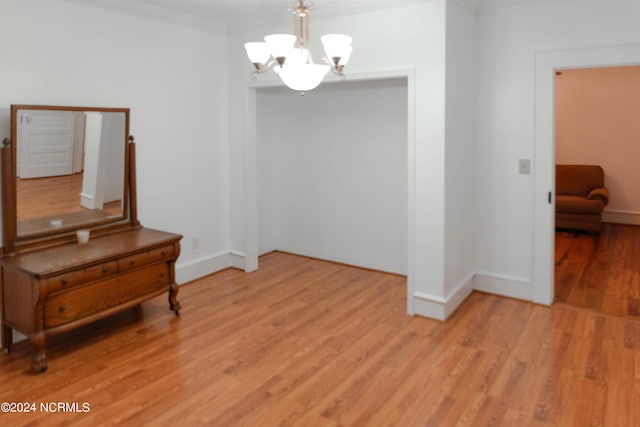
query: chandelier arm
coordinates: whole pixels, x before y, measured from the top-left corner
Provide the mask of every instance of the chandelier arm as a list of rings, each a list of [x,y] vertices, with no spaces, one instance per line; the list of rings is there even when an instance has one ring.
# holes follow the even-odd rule
[[[281,66],[277,60],[271,59],[266,63],[264,64],[254,63],[255,69],[251,72],[250,73],[250,77],[251,81],[256,81],[258,75],[266,73],[268,70],[272,69],[277,66]]]
[[[345,73],[343,72],[344,66],[340,66],[336,67],[331,67],[332,74],[333,74],[340,77],[344,80],[346,77]]]

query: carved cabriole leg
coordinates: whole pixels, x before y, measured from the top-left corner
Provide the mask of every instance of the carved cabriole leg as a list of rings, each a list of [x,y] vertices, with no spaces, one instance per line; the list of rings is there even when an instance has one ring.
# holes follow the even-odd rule
[[[180,253],[181,249],[179,241],[174,243],[174,258],[170,261],[169,266],[169,279],[170,283],[169,296],[168,295],[170,308],[177,317],[181,308],[180,304],[177,299],[179,288],[176,282],[175,275],[175,261],[178,257]]]
[[[12,328],[8,327],[3,321],[2,323],[2,346],[4,350],[5,353],[9,353],[13,342],[13,336],[12,332],[13,332]]]
[[[180,304],[177,300],[177,294],[179,289],[178,285],[175,282],[170,284],[169,295],[169,301],[170,309],[177,315],[179,315],[179,311],[181,308]]]
[[[33,353],[31,368],[33,372],[43,372],[47,370],[47,363],[45,341],[45,331],[40,331],[30,336],[30,341],[33,349],[34,355]]]

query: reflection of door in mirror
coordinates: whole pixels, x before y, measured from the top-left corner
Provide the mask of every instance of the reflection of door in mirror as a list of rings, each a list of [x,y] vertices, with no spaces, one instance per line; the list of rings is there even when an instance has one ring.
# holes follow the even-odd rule
[[[67,175],[71,174],[73,170],[73,160],[75,141],[75,113],[70,111],[26,110],[19,114],[18,135],[20,142],[17,154],[18,159],[17,172],[18,178],[25,179]]]

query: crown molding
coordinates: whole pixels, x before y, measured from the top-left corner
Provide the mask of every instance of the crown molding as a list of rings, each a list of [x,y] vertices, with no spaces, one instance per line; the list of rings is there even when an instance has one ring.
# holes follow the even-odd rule
[[[469,11],[473,13],[477,13],[480,11],[481,5],[482,0],[448,0]]]
[[[511,10],[544,7],[562,4],[577,3],[585,0],[446,0],[453,2],[462,7],[476,14],[495,13]]]
[[[562,4],[576,3],[584,0],[477,0],[478,5],[477,10],[480,13],[491,13],[519,9],[543,7]]]
[[[127,0],[63,0],[67,2],[90,7],[95,7],[117,13],[122,13],[156,21],[172,23],[198,29],[221,35],[227,34],[227,26],[223,23],[207,18],[169,9],[146,5],[141,4]]]
[[[148,19],[182,25],[221,35],[236,35],[261,28],[288,25],[290,23],[285,0],[283,8],[262,4],[257,0],[251,0],[256,6],[253,13],[247,13],[247,3],[240,7],[228,7],[224,8],[212,6],[207,15],[199,15],[180,10],[180,0],[175,0],[173,7],[163,7],[135,0],[62,0],[84,6],[100,8],[114,12],[132,15]],[[341,16],[345,16],[433,1],[434,0],[350,0],[329,2],[313,9],[313,20],[323,20]],[[491,13],[517,9],[547,6],[568,3],[573,3],[585,0],[444,0],[452,2],[476,14]]]
[[[313,21],[324,20],[342,16],[346,16],[405,6],[413,4],[426,3],[433,0],[352,0],[336,3],[336,2],[319,6],[315,6],[311,11],[311,18]],[[287,8],[283,7],[268,13],[264,13],[259,16],[253,16],[249,17],[245,16],[236,18],[232,16],[227,30],[229,34],[236,35],[244,33],[251,30],[260,29],[271,26],[286,25],[291,25],[291,18],[288,14]]]
[[[90,7],[96,7],[113,12],[122,13],[164,22],[170,22],[223,35],[238,34],[256,28],[268,26],[290,24],[290,18],[287,14],[286,1],[281,8],[262,9],[259,13],[248,15],[232,9],[220,14],[221,18],[217,20],[207,16],[201,16],[181,11],[176,8],[161,7],[139,2],[135,0],[63,0],[68,2]],[[361,13],[430,1],[432,0],[351,0],[347,1],[330,3],[313,10],[313,18],[321,20],[335,17]]]

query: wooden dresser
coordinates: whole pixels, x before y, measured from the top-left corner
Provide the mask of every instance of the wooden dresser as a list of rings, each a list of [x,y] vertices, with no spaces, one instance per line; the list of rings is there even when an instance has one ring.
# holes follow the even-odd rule
[[[181,235],[142,227],[137,217],[135,161],[135,143],[129,133],[129,109],[117,108],[11,105],[11,139],[5,139],[1,150],[2,194],[2,255],[0,259],[0,294],[2,345],[7,353],[13,344],[14,330],[26,335],[33,348],[32,371],[42,372],[47,369],[46,340],[52,334],[61,333],[86,324],[165,293],[168,293],[169,307],[177,315],[181,309],[177,299],[178,287],[175,281],[175,264],[180,252]],[[65,143],[73,157],[70,172],[54,170],[60,157],[70,159],[71,154],[52,158],[47,164],[46,171],[39,169],[44,150],[38,151],[30,164],[31,135],[37,135],[36,146],[44,146],[49,137],[53,148]],[[23,156],[19,168],[17,162],[17,151]],[[87,232],[90,237],[87,243],[83,238]],[[75,153],[85,153],[76,158]]]
[[[8,350],[12,342],[12,328],[28,336],[34,349],[32,371],[43,371],[47,369],[45,338],[47,334],[67,331],[164,293],[169,292],[169,306],[177,315],[180,307],[176,298],[178,288],[175,282],[174,264],[180,252],[180,235],[144,228],[134,229],[92,239],[85,245],[74,243],[5,258],[2,263],[3,300],[11,303],[5,306],[3,322],[4,329],[3,347]]]

